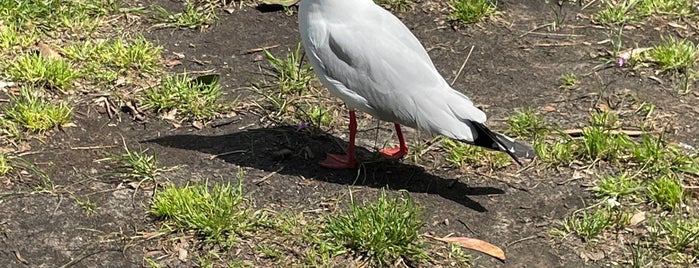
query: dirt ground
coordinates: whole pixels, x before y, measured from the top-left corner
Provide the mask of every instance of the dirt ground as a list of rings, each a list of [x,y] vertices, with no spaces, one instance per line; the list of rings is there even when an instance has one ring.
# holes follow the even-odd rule
[[[30,154],[24,156],[51,177],[56,191],[50,194],[12,194],[0,200],[0,267],[144,267],[144,255],[154,259],[166,267],[191,267],[194,260],[181,261],[174,249],[165,247],[155,239],[131,239],[156,231],[158,226],[146,212],[152,187],[137,191],[130,185],[100,176],[110,171],[106,163],[93,161],[104,157],[107,152],[119,153],[124,144],[134,148],[143,147],[157,154],[161,167],[178,167],[162,175],[177,184],[207,180],[233,180],[240,167],[245,171],[244,187],[256,201],[256,207],[278,210],[320,210],[329,199],[347,198],[349,191],[360,198],[377,195],[382,187],[408,190],[413,199],[425,208],[427,220],[423,232],[443,236],[449,234],[479,238],[499,246],[506,251],[508,259],[503,263],[475,252],[472,266],[479,267],[599,267],[612,265],[612,257],[627,254],[619,248],[605,252],[606,257],[594,262],[582,242],[564,242],[548,234],[555,223],[586,204],[591,176],[575,177],[573,168],[537,170],[530,168],[520,170],[514,165],[495,173],[446,168],[442,165],[415,163],[409,160],[397,163],[371,161],[357,170],[338,171],[325,169],[316,164],[329,152],[340,152],[346,141],[345,129],[335,127],[325,136],[296,131],[295,126],[272,126],[253,111],[237,110],[236,116],[217,120],[200,130],[185,124],[178,128],[152,114],[145,122],[133,121],[127,113],[111,120],[89,103],[76,108],[75,125],[40,141],[31,142]],[[668,117],[668,134],[671,140],[699,147],[699,127],[695,122],[699,114],[699,89],[687,95],[678,95],[672,85],[673,77],[660,77],[665,83],[641,77],[608,63],[606,57],[611,45],[602,41],[616,38],[614,31],[591,24],[587,16],[593,12],[565,2],[562,9],[542,1],[507,1],[499,1],[502,13],[496,21],[452,29],[445,21],[446,13],[420,1],[413,10],[397,13],[428,49],[435,64],[448,81],[453,80],[473,45],[473,52],[454,86],[468,95],[488,113],[490,125],[497,129],[505,129],[504,119],[519,109],[532,108],[565,129],[579,127],[600,103],[619,103],[628,94],[653,103]],[[164,47],[164,58],[174,58],[174,52],[186,55],[182,65],[173,68],[174,72],[214,71],[221,74],[226,100],[255,98],[245,87],[258,78],[260,66],[266,66],[257,53],[245,53],[249,49],[279,45],[269,50],[280,55],[295,47],[300,40],[295,16],[276,10],[271,11],[245,7],[232,13],[220,12],[220,22],[206,30],[156,29],[144,27],[143,35]],[[674,28],[665,22],[652,20],[642,26],[625,29],[622,39],[629,46],[647,47],[663,33],[674,33],[699,42],[696,32]],[[41,184],[40,177],[28,175],[17,181],[8,181],[0,185],[4,192],[19,191]],[[370,160],[377,145],[372,131],[360,134],[361,158]],[[564,91],[558,88],[561,73],[580,73],[581,83],[577,90]],[[90,215],[65,193],[88,198],[98,206]],[[556,31],[539,30],[525,35],[534,28],[557,20],[556,12],[564,19]],[[390,143],[391,129],[384,123],[379,136]],[[423,139],[416,132],[408,130],[409,142]],[[293,152],[287,157],[274,156],[283,148]],[[162,1],[163,6],[176,8],[177,3]],[[375,126],[375,121],[365,119],[364,126]],[[269,175],[263,183],[253,182]],[[431,152],[423,158],[434,158]]]

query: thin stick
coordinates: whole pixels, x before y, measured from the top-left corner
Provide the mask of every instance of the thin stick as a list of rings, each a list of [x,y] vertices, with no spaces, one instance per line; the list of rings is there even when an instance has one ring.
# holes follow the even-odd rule
[[[455,77],[451,83],[450,86],[453,86],[456,81],[460,76],[463,70],[471,55],[473,50],[474,50],[475,46],[472,45],[472,46],[467,56],[457,73]]]
[[[266,50],[273,48],[275,48],[281,46],[277,44],[277,45],[266,46],[262,47],[255,48],[246,50],[243,54],[250,54]]]

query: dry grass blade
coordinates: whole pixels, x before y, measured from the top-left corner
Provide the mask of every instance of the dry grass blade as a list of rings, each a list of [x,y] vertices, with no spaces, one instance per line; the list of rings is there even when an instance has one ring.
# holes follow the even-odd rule
[[[487,242],[482,240],[472,238],[462,237],[448,237],[440,238],[428,235],[425,235],[425,237],[439,241],[447,243],[453,244],[469,249],[484,253],[503,261],[507,260],[504,251],[498,247]]]

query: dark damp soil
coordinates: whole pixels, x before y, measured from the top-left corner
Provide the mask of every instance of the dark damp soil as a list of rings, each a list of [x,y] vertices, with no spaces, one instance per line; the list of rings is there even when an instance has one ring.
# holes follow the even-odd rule
[[[427,224],[421,231],[439,236],[468,236],[488,241],[505,249],[508,259],[503,263],[475,252],[474,267],[600,267],[608,265],[624,252],[612,250],[600,261],[583,260],[586,248],[583,243],[564,243],[549,234],[557,222],[586,205],[591,177],[577,178],[571,168],[518,170],[514,165],[494,173],[459,170],[432,163],[372,161],[377,144],[374,131],[362,132],[360,158],[368,161],[358,170],[337,171],[321,168],[317,163],[329,152],[341,152],[346,137],[341,124],[322,136],[296,130],[295,126],[274,126],[261,120],[258,112],[241,110],[234,116],[197,129],[185,124],[179,128],[151,114],[146,122],[134,122],[126,113],[119,120],[111,119],[87,103],[76,108],[75,126],[31,144],[31,153],[23,156],[52,178],[52,190],[45,193],[7,195],[0,200],[0,267],[144,267],[144,257],[155,259],[166,267],[192,267],[197,258],[179,259],[170,237],[142,238],[158,229],[158,223],[146,213],[153,187],[146,185],[140,187],[104,176],[111,171],[107,163],[98,161],[110,153],[121,153],[123,146],[146,148],[157,155],[161,167],[177,167],[161,175],[178,185],[206,180],[233,180],[239,168],[245,171],[244,188],[255,201],[256,207],[303,211],[324,208],[323,200],[346,196],[350,189],[357,198],[376,196],[383,186],[394,191],[405,189],[424,210]],[[627,96],[654,103],[667,117],[667,130],[671,140],[698,147],[699,130],[695,119],[699,116],[697,92],[679,96],[671,85],[672,77],[661,77],[665,84],[615,67],[607,52],[612,46],[602,41],[616,38],[614,31],[591,24],[587,17],[593,12],[565,2],[558,12],[543,1],[499,1],[503,13],[497,20],[452,29],[445,21],[446,11],[431,9],[430,3],[418,3],[414,10],[397,13],[428,49],[437,67],[449,82],[454,78],[473,46],[473,51],[454,86],[468,95],[489,114],[489,124],[498,130],[505,127],[504,119],[519,109],[530,108],[543,113],[548,119],[564,128],[576,128],[586,123],[589,112],[601,105],[619,104]],[[252,49],[271,46],[270,52],[281,54],[295,47],[299,40],[295,14],[245,7],[232,13],[220,12],[220,22],[205,30],[158,29],[144,28],[143,35],[164,47],[164,59],[175,58],[174,52],[184,54],[183,64],[174,68],[173,72],[193,72],[211,70],[221,74],[226,99],[252,100],[257,97],[244,88],[259,78],[260,68],[267,67],[259,52],[247,53]],[[648,46],[664,32],[671,32],[697,40],[696,34],[672,28],[665,22],[652,20],[643,25],[625,30],[622,39],[639,47]],[[26,174],[0,185],[4,192],[25,191],[43,183],[38,175]],[[565,91],[558,88],[560,75],[575,72],[582,80],[577,89]],[[556,20],[556,13],[566,14],[557,31],[531,30]],[[88,199],[96,205],[94,212],[88,213],[74,198]],[[390,128],[384,125],[379,134],[390,142]],[[422,137],[408,129],[408,140],[415,141]],[[167,8],[177,8],[181,3],[161,1]],[[254,255],[247,255],[254,264],[264,266]],[[285,157],[278,157],[279,150],[289,150]],[[366,120],[363,126],[374,126],[376,121]],[[268,175],[263,184],[253,182]],[[422,157],[435,159],[432,152]]]

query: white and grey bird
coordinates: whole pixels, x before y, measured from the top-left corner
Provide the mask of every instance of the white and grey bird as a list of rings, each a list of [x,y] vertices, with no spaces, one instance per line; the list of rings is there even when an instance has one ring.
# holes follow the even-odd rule
[[[350,137],[347,155],[328,154],[328,158],[320,164],[326,167],[339,169],[356,167],[354,142],[356,131],[355,109],[369,114],[378,119],[394,123],[400,145],[390,149],[382,149],[381,153],[395,159],[403,157],[408,151],[399,125],[404,125],[463,142],[508,153],[519,164],[517,157],[532,158],[535,150],[529,145],[492,131],[485,126],[486,114],[478,109],[468,97],[452,88],[438,72],[423,46],[407,27],[396,17],[370,0],[301,0],[299,11],[299,29],[305,51],[315,72],[324,86],[345,102],[350,112]]]

